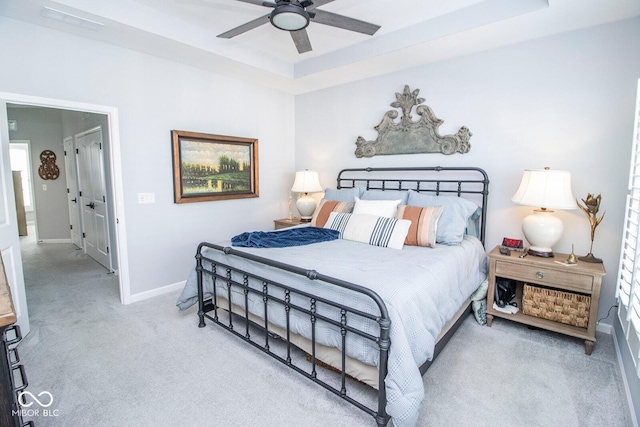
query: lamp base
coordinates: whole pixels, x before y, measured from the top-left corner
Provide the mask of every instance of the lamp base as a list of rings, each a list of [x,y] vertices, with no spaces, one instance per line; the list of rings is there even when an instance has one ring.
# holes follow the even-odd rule
[[[542,251],[536,250],[529,248],[526,252],[530,255],[547,258],[554,257],[554,253],[551,251]]]
[[[592,253],[590,253],[585,256],[582,256],[578,257],[578,260],[590,263],[603,263],[603,260],[595,257]]]
[[[563,230],[563,224],[561,220],[553,215],[554,211],[543,209],[535,209],[533,214],[528,216],[523,219],[522,226],[523,233],[530,245],[528,252],[529,254],[540,257],[554,257],[552,247],[560,240]]]
[[[301,218],[301,222],[311,222],[313,214],[316,208],[316,201],[306,193],[301,193],[304,195],[299,197],[296,203],[296,206]]]

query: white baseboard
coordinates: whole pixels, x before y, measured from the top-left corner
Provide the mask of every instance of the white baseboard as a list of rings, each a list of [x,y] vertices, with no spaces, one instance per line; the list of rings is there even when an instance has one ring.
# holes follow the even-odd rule
[[[596,327],[596,331],[608,334],[610,335],[613,334],[613,326],[609,324],[597,324]]]
[[[129,303],[133,303],[141,301],[158,296],[173,292],[180,290],[185,286],[186,280],[180,282],[172,284],[159,288],[131,295],[129,299]]]
[[[625,374],[621,351],[618,345],[618,341],[616,335],[615,328],[611,327],[611,333],[613,337],[615,351],[616,353],[619,371],[621,376],[623,380],[623,384],[629,409],[629,414],[627,414],[632,423],[632,427],[638,427],[638,421],[635,414],[636,414],[627,378]]]
[[[67,239],[40,239],[39,238],[38,243],[71,243],[71,239],[69,238]]]

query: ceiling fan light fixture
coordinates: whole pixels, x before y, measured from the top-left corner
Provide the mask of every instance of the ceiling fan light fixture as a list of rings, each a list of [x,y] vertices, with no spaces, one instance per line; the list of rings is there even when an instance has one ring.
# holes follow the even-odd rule
[[[289,4],[287,5],[276,6],[270,15],[270,20],[273,26],[282,30],[291,31],[296,31],[301,30],[307,27],[310,21],[309,15],[303,7]]]

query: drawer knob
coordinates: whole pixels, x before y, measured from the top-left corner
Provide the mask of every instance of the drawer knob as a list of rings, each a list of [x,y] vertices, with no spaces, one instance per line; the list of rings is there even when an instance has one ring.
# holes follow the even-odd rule
[[[538,271],[537,273],[536,271],[536,276],[539,280],[540,279],[544,278],[544,274],[542,272]]]

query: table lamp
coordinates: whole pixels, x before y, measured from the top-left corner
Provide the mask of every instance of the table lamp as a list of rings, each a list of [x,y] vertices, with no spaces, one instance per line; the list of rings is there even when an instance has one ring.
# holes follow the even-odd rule
[[[316,200],[308,195],[310,193],[323,191],[319,181],[318,173],[314,171],[305,170],[296,172],[294,183],[290,191],[299,193],[296,205],[297,209],[300,214],[302,222],[310,222],[316,207]]]
[[[511,199],[516,204],[538,207],[532,214],[524,218],[522,225],[522,230],[530,246],[527,252],[532,255],[544,257],[554,257],[552,248],[560,239],[563,232],[563,222],[554,215],[553,209],[576,209],[576,203],[571,190],[571,177],[569,171],[552,170],[547,167],[542,170],[524,170],[519,188]]]

